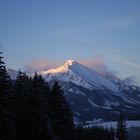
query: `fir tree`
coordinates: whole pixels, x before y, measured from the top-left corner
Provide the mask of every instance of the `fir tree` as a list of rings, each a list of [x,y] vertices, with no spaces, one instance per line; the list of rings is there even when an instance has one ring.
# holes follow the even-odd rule
[[[14,119],[15,115],[12,106],[13,108],[13,100],[12,95],[13,93],[11,81],[9,75],[7,73],[5,64],[3,60],[3,58],[4,57],[0,56],[0,139],[6,140],[8,139],[12,139],[10,140],[14,139],[15,135]],[[1,52],[0,54],[2,54]]]
[[[57,81],[55,82],[54,83],[54,84],[52,88],[50,102],[51,107],[53,114],[52,118],[53,122],[53,129],[56,136],[60,136],[63,139],[67,139],[71,137],[70,132],[72,132],[73,126],[72,114],[70,109],[67,103],[66,103],[64,95],[62,90]]]
[[[17,109],[17,139],[20,140],[28,139],[32,140],[42,140],[46,139],[50,140],[52,136],[52,131],[49,117],[48,108],[48,90],[49,92],[48,86],[45,82],[43,78],[35,73],[33,79],[28,77],[26,74],[19,71],[19,73],[17,77],[15,89],[16,93]]]
[[[34,96],[36,96],[38,100],[38,113],[39,117],[38,120],[38,125],[40,128],[38,130],[40,129],[40,139],[42,136],[42,139],[49,139],[47,140],[51,139],[51,138],[53,134],[52,130],[51,123],[49,116],[50,111],[48,102],[49,94],[49,88],[47,84],[44,79],[43,79],[41,75],[37,75],[37,74],[36,72],[33,78],[33,87],[32,85]]]
[[[121,113],[119,119],[118,118],[117,129],[116,136],[117,140],[127,140],[127,135],[126,124],[123,113]]]
[[[50,89],[48,83],[44,81],[45,80],[41,77],[43,76],[39,76],[39,78],[42,82],[43,80],[43,88],[41,96],[41,103],[42,113],[41,117],[42,115],[42,120],[43,124],[42,127],[44,131],[44,138],[50,140],[48,139],[52,139],[53,135],[53,131],[51,122],[51,118],[50,117],[52,113],[51,108],[49,103],[50,95]]]
[[[24,140],[30,138],[31,138],[32,132],[32,119],[30,114],[31,114],[30,110],[31,112],[30,106],[31,102],[30,102],[32,98],[31,91],[31,85],[32,81],[31,80],[26,74],[19,71],[16,82],[15,89],[16,96],[15,101],[16,99],[17,113],[17,139],[20,140]]]

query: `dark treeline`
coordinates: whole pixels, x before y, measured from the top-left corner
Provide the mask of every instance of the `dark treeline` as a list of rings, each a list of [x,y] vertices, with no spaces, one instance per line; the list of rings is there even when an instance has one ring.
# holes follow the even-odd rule
[[[25,73],[19,72],[16,80],[13,82],[8,75],[6,69],[5,65],[3,61],[3,57],[0,56],[0,140],[46,140],[98,140],[114,140],[114,130],[109,130],[101,128],[89,128],[75,127],[73,121],[72,113],[66,101],[62,90],[57,81],[50,88],[48,84],[42,77],[42,76],[35,73],[34,77],[30,77]]]

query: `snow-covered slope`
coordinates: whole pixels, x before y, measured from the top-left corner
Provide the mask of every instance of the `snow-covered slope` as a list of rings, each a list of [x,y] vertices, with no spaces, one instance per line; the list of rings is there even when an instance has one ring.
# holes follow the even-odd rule
[[[104,76],[89,68],[77,62],[72,60],[68,60],[64,65],[56,69],[54,69],[46,71],[42,71],[41,74],[45,76],[50,82],[53,79],[57,78],[57,80],[67,82],[71,82],[79,86],[80,86],[91,89],[95,88],[99,89],[103,89],[104,90],[106,88],[115,92],[118,92],[119,88],[118,86],[117,86],[109,80]]]
[[[83,127],[87,128],[92,127],[97,127],[95,126],[107,128],[109,129],[112,128],[116,129],[117,127],[117,121],[112,121],[114,122],[104,122],[100,123],[88,124]],[[136,127],[140,127],[140,121],[132,120],[128,121],[126,121],[126,128]]]
[[[121,110],[122,112],[122,110],[128,114],[131,112],[131,114],[140,113],[140,92],[139,88],[133,85],[133,86],[119,79],[101,74],[77,62],[72,60],[68,60],[64,65],[58,68],[46,71],[41,71],[40,74],[42,74],[47,81],[51,83],[55,80],[58,80],[62,86],[66,96],[66,98],[70,105],[75,115],[79,118],[83,118],[87,120],[87,118],[91,119],[94,117],[99,118],[97,117],[103,118],[107,117],[107,118],[116,116],[117,113],[117,116]]]

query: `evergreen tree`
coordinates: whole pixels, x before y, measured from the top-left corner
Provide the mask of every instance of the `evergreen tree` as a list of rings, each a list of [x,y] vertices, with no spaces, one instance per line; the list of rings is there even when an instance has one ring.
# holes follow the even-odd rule
[[[6,140],[11,139],[11,140],[15,138],[14,119],[15,115],[13,109],[12,111],[13,104],[13,100],[12,95],[13,93],[11,81],[9,75],[7,73],[5,64],[3,60],[3,58],[4,57],[0,56],[0,139]],[[0,51],[0,55],[2,54]]]
[[[15,101],[16,99],[17,113],[17,139],[20,140],[24,140],[30,138],[31,140],[32,132],[32,119],[31,112],[32,112],[31,108],[32,98],[33,97],[31,93],[32,80],[24,73],[23,73],[19,71],[16,81],[15,90],[16,96]],[[33,105],[32,107],[33,107],[32,109],[35,107]]]
[[[43,79],[41,75],[37,75],[37,74],[36,72],[33,78],[33,87],[32,85],[34,96],[36,96],[38,100],[38,108],[39,106],[38,114],[39,116],[38,121],[38,125],[40,128],[40,139],[42,136],[42,139],[49,139],[47,140],[51,139],[51,138],[53,134],[52,130],[51,123],[49,116],[50,111],[48,102],[49,96],[49,88],[47,84],[44,79]]]
[[[121,113],[119,119],[118,118],[117,129],[116,136],[117,140],[127,140],[127,135],[126,124],[123,113]]]
[[[116,129],[112,128],[110,130],[110,140],[115,140],[115,130]]]
[[[50,102],[51,107],[53,114],[52,118],[53,128],[54,132],[56,136],[60,136],[62,139],[66,139],[71,138],[69,137],[73,134],[70,135],[71,131],[72,133],[73,125],[72,114],[70,109],[68,105],[65,100],[65,98],[63,92],[60,87],[58,82],[56,82],[58,81],[54,82],[54,84],[52,88]]]
[[[28,77],[26,74],[19,71],[19,73],[17,77],[15,89],[16,93],[17,109],[17,140],[23,140],[27,139],[34,140],[38,140],[51,139],[50,135],[51,135],[50,129],[48,129],[49,121],[48,112],[46,111],[48,106],[47,105],[48,99],[45,98],[49,98],[47,96],[47,90],[48,90],[43,78],[42,77],[37,75],[37,72],[34,76],[33,79]]]
[[[50,89],[48,83],[44,81],[45,80],[41,77],[43,76],[39,76],[39,78],[42,82],[43,80],[43,88],[41,96],[41,101],[42,113],[41,117],[42,115],[42,120],[43,124],[42,127],[44,131],[44,138],[50,140],[48,139],[52,139],[53,135],[53,131],[51,122],[51,118],[50,117],[52,113],[51,108],[49,103],[50,97]]]

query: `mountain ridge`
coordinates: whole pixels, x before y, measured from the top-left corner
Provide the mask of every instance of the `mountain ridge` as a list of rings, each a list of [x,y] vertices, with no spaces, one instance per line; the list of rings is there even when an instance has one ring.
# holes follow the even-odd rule
[[[114,89],[116,93],[118,90],[116,86],[109,80],[103,75],[83,65],[78,62],[77,62],[73,60],[68,60],[64,65],[58,68],[50,70],[44,72],[44,71],[39,74],[43,75],[45,77],[49,78],[48,74],[49,75],[51,74],[57,77],[60,81],[62,80],[66,81],[68,80],[73,82],[79,85],[81,81],[82,82],[84,79],[84,83],[88,82],[88,84],[92,86],[95,85],[95,87],[103,88],[101,87],[104,86],[110,86],[107,88],[109,88],[114,91]],[[59,74],[62,74],[63,72],[65,76],[68,76],[69,74],[69,79],[64,79],[66,78],[61,79],[59,76]],[[74,82],[77,80],[78,80],[79,78],[79,83]],[[74,80],[71,80],[72,79]]]
[[[140,91],[138,87],[133,85],[128,85],[122,80],[119,79],[114,81],[95,71],[75,61],[71,60],[69,60],[62,66],[58,68],[51,70],[48,71],[42,74],[46,80],[50,83],[56,80],[60,81],[60,83],[63,89],[66,96],[66,98],[70,105],[73,111],[75,116],[79,119],[91,119],[96,117],[99,118],[108,118],[111,116],[115,116],[119,114],[119,112],[123,111],[128,114],[130,113],[130,112],[135,114],[140,113],[140,101]]]

